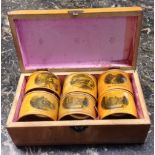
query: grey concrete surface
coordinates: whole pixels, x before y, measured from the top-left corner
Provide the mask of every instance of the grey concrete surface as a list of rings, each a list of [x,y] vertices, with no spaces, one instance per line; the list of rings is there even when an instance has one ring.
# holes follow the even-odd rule
[[[154,99],[153,93],[154,89],[153,85],[154,81],[154,76],[153,61],[154,63],[153,54],[153,35],[154,31],[153,27],[154,23],[153,10],[153,1],[151,0],[93,0],[3,0],[2,3],[2,61],[2,94],[1,92],[2,100],[2,121],[1,119],[2,127],[2,131],[1,135],[2,139],[2,145],[1,155],[25,155],[23,154],[31,155],[46,155],[50,154],[69,155],[81,155],[79,154],[88,155],[98,155],[102,154],[113,155],[153,155],[153,150],[154,144],[153,140],[154,138],[153,127],[154,103],[153,99]],[[17,84],[20,75],[20,71],[12,39],[12,35],[11,35],[7,16],[7,12],[11,10],[28,9],[52,9],[71,8],[106,7],[129,6],[133,6],[138,5],[144,7],[144,13],[143,26],[141,32],[138,61],[137,67],[139,75],[150,116],[152,124],[145,143],[143,144],[138,144],[124,145],[126,144],[118,145],[92,145],[58,146],[53,146],[31,147],[24,147],[18,148],[14,145],[9,136],[5,128],[8,115],[14,97]]]

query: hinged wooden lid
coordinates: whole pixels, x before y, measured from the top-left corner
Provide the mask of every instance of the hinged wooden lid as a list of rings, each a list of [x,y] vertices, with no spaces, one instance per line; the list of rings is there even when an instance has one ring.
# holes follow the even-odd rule
[[[142,7],[123,7],[121,8],[109,8],[87,9],[74,9],[56,10],[32,10],[12,11],[8,13],[11,28],[22,73],[23,72],[29,72],[35,70],[47,69],[61,71],[66,71],[70,70],[74,71],[81,70],[102,70],[105,68],[118,68],[135,69],[136,65],[140,32],[142,17]]]

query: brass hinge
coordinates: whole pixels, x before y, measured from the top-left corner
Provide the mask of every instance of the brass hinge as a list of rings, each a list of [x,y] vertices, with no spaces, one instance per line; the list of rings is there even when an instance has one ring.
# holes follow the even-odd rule
[[[120,67],[109,67],[107,68],[108,70],[113,69],[120,69]]]
[[[46,68],[44,69],[36,69],[36,71],[47,71],[51,73],[55,70]]]
[[[73,16],[80,16],[78,15],[84,12],[85,11],[81,10],[70,10],[72,11],[68,11],[69,14]]]
[[[36,69],[36,71],[48,71],[48,69],[44,68],[40,69]]]
[[[52,74],[53,70],[51,69],[47,69],[49,73],[50,71]]]

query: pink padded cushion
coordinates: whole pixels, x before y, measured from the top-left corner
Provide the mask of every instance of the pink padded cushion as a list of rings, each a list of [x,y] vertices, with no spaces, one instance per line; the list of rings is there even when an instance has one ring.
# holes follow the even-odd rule
[[[135,35],[136,31],[137,17],[125,17],[109,17],[87,18],[80,18],[58,19],[35,19],[21,19],[15,20],[16,29],[24,66],[26,70],[33,69],[58,68],[82,68],[112,66],[131,66],[132,61],[133,57],[133,49],[135,45]]]

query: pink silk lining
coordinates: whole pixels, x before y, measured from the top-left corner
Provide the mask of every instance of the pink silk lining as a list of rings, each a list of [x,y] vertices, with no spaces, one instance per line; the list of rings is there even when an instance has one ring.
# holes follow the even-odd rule
[[[53,68],[92,68],[108,66],[131,66],[134,54],[133,54],[135,43],[135,36],[137,29],[137,16],[121,16],[119,17],[115,16],[113,17],[106,17],[84,18],[52,19],[21,19],[15,20],[16,30],[19,44],[22,56],[24,66],[26,70],[31,70]]]

